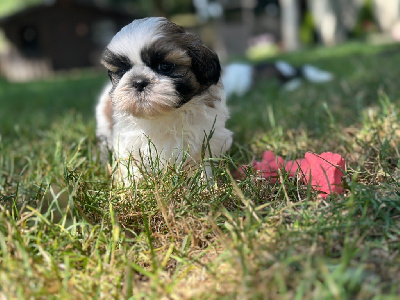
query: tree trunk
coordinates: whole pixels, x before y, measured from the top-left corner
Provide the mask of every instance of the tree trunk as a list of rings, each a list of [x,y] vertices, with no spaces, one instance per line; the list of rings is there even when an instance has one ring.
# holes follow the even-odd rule
[[[309,0],[308,3],[313,16],[316,30],[323,44],[329,46],[334,45],[345,40],[348,32],[352,30],[356,24],[358,12],[363,3],[363,0]],[[381,0],[384,1],[388,0]]]
[[[396,22],[399,21],[400,7],[400,0],[373,0],[374,8],[374,13],[377,20],[379,26],[382,31],[386,32],[390,31]]]
[[[316,30],[322,43],[325,45],[331,46],[337,44],[338,41],[343,39],[343,33],[340,27],[338,19],[337,11],[335,9],[335,3],[330,0],[309,0],[309,6],[312,12],[313,17]]]
[[[286,51],[293,51],[299,49],[300,44],[299,41],[299,29],[300,25],[299,18],[299,0],[280,0],[281,10],[281,25],[283,45]]]

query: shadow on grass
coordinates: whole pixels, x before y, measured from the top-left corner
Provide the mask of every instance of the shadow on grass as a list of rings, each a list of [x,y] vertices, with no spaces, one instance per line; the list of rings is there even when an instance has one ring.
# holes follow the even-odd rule
[[[52,122],[67,114],[80,115],[85,119],[89,118],[93,118],[96,99],[107,79],[103,72],[81,72],[75,76],[61,76],[45,81],[38,81],[26,83],[10,83],[0,78],[0,120],[1,124],[0,129],[0,133],[4,136],[13,135],[18,128],[42,130],[48,128]]]

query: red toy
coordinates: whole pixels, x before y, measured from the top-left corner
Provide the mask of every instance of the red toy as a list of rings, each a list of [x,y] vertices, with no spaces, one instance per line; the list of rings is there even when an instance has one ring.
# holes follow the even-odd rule
[[[320,155],[309,152],[305,154],[305,158],[286,162],[282,157],[276,155],[271,151],[265,151],[261,162],[257,161],[253,161],[253,168],[262,173],[264,178],[269,178],[272,183],[275,183],[279,178],[279,170],[284,170],[290,177],[294,177],[297,174],[301,174],[304,182],[307,185],[311,179],[310,185],[324,198],[331,193],[340,194],[343,190],[343,186],[341,182],[341,178],[344,174],[345,168],[345,162],[341,155],[336,153],[326,152],[319,154]],[[239,167],[239,174],[244,174],[243,170],[246,166]]]

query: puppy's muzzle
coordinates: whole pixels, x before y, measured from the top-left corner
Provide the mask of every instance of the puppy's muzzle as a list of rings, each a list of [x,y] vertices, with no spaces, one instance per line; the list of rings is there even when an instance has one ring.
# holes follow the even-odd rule
[[[150,81],[144,78],[133,78],[132,84],[135,89],[139,92],[143,92],[145,89],[150,83]]]

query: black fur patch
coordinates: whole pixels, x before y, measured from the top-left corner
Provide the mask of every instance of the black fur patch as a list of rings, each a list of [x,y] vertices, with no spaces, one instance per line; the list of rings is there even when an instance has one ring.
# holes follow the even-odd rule
[[[113,90],[117,84],[124,74],[132,68],[132,64],[127,56],[116,54],[107,48],[103,51],[102,58],[101,60],[104,65],[109,66],[113,66],[113,70],[108,69],[108,74],[113,85]]]
[[[171,78],[174,83],[177,92],[180,96],[181,100],[178,106],[181,106],[191,100],[195,95],[199,93],[199,84],[193,75],[190,66],[180,62],[179,60],[168,60],[166,59],[172,52],[177,50],[176,43],[163,38],[143,49],[142,48],[141,55],[142,61],[155,72],[163,76]],[[168,74],[165,74],[159,70],[159,66],[164,63],[174,63],[174,70]]]
[[[221,73],[221,68],[217,54],[205,46],[196,35],[185,33],[182,28],[168,21],[168,25],[164,25],[160,28],[166,31],[164,36],[148,46],[141,51],[141,58],[144,63],[160,75],[172,78],[177,91],[181,97],[178,107],[188,102],[195,96],[205,91],[212,85],[218,83]],[[164,63],[173,63],[175,67],[174,71],[167,75],[160,73],[158,66]],[[187,56],[185,61],[181,63],[182,58],[173,59],[175,53],[186,53]]]
[[[101,58],[102,63],[108,64],[120,69],[127,71],[128,70],[132,67],[132,64],[128,57],[124,55],[116,54],[107,48],[103,52],[102,56],[102,60]]]

